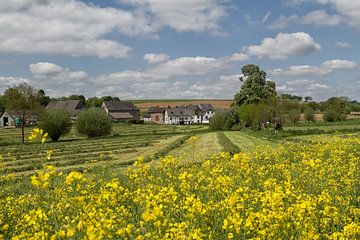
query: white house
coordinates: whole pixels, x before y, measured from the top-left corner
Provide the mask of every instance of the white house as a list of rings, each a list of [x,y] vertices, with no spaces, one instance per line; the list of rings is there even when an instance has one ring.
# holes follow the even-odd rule
[[[164,123],[167,124],[176,124],[185,125],[192,124],[193,120],[192,120],[195,115],[195,111],[193,109],[184,107],[177,107],[173,108],[166,108],[164,116]]]
[[[173,108],[169,107],[165,109],[164,116],[164,123],[167,124],[191,124],[196,123],[201,124],[203,123],[208,124],[211,117],[214,116],[214,109],[212,105],[210,104],[200,104],[198,105],[189,105],[178,107]]]
[[[200,110],[200,114],[199,115],[201,118],[201,123],[206,123],[208,124],[211,117],[213,117],[215,113],[214,111],[214,107],[210,104],[199,104],[198,106]]]

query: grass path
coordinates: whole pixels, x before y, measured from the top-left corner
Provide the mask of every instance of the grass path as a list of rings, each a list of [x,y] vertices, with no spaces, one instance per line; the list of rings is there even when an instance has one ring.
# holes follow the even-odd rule
[[[220,144],[217,136],[217,132],[210,132],[212,133],[208,133],[196,135],[199,138],[194,142],[196,143],[189,143],[191,142],[186,143],[180,147],[173,150],[168,153],[168,155],[179,157],[183,160],[186,161],[201,161],[205,159],[215,153],[220,152],[221,152],[223,148]]]
[[[224,133],[229,139],[231,141],[237,146],[241,149],[245,149],[246,150],[259,145],[264,145],[269,146],[275,148],[279,146],[279,143],[272,141],[251,136],[238,131],[233,131],[229,132],[224,132]]]

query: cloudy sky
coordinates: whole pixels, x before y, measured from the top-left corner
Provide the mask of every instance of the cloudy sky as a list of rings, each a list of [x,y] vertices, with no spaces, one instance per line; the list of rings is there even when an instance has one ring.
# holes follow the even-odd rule
[[[304,96],[311,95],[317,100],[323,100],[331,96],[346,96],[360,101],[360,0],[172,0],[1,0],[0,9],[0,94],[9,86],[23,82],[27,82],[37,88],[41,88],[52,97],[81,94],[87,97],[109,95],[117,96],[122,99],[169,98],[231,98],[240,87],[239,77],[241,66],[250,63],[259,64],[268,74],[268,78],[276,82],[278,91]]]

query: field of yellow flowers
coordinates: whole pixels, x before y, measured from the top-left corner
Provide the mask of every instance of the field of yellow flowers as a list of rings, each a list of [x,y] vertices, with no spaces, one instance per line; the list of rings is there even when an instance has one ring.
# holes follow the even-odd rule
[[[231,156],[226,153],[219,153],[202,162],[183,162],[176,158],[170,156],[160,159],[158,164],[145,163],[140,159],[131,167],[112,178],[97,173],[76,172],[62,173],[52,166],[46,166],[30,178],[19,180],[7,175],[1,176],[0,209],[0,239],[201,239],[360,239],[360,137],[331,137],[322,141],[283,145],[277,149],[261,147]]]

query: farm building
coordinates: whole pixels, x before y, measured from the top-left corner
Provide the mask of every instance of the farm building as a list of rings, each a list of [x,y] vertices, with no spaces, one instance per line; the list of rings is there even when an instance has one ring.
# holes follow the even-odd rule
[[[173,108],[166,108],[164,116],[164,123],[167,124],[178,124],[183,125],[183,124],[187,125],[192,123],[193,116],[195,116],[195,112],[194,109],[190,108],[182,107],[177,107]]]
[[[21,124],[21,120],[13,115],[7,112],[0,112],[0,126],[3,127],[13,127],[20,126]]]
[[[101,106],[104,110],[113,120],[114,121],[123,121],[136,120],[140,120],[140,110],[134,106],[134,104],[130,102],[122,101],[105,101]]]
[[[148,113],[150,115],[151,121],[156,123],[163,124],[185,124],[200,123],[198,124],[205,123],[209,123],[209,119],[214,115],[214,107],[210,104],[205,104],[193,105],[188,105],[172,108],[169,106],[166,108],[158,107],[153,107],[149,108]]]
[[[46,111],[57,109],[63,109],[67,111],[72,119],[75,119],[78,112],[80,112],[84,107],[84,105],[79,101],[81,100],[61,100],[57,101],[53,100],[55,101],[50,101],[48,104],[45,108]]]
[[[164,117],[166,108],[161,108],[163,107],[155,106],[157,107],[153,107],[149,108],[148,114],[150,115],[150,118],[152,122],[160,124],[164,124]]]

